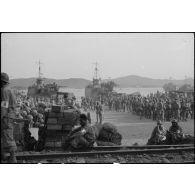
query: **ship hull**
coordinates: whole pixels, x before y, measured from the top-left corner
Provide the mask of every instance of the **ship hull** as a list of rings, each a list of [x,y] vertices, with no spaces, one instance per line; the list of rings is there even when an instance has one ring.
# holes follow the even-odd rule
[[[36,87],[30,87],[29,86],[27,95],[30,97],[35,97],[39,96],[46,97],[50,97],[57,94],[58,90],[51,90],[47,89],[47,90],[43,88],[44,89],[39,89]]]
[[[85,89],[85,97],[88,98],[98,99],[102,94],[103,91],[102,88],[87,87]]]

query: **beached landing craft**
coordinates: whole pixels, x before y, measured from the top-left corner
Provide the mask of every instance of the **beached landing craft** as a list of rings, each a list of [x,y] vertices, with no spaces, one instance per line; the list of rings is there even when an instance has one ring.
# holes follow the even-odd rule
[[[109,95],[109,94],[113,93],[113,88],[117,86],[113,81],[102,82],[100,77],[98,77],[98,70],[97,66],[98,64],[96,61],[95,66],[96,64],[95,69],[95,75],[93,79],[92,84],[89,85],[85,87],[85,97],[87,98],[91,98],[95,100],[100,100],[104,98],[104,97],[108,97]]]
[[[54,95],[59,91],[59,87],[56,83],[48,84],[44,84],[44,78],[42,78],[41,68],[40,66],[41,62],[39,60],[38,64],[39,62],[39,72],[37,80],[36,78],[36,83],[31,86],[28,87],[28,90],[27,95],[30,97],[50,97]]]
[[[87,86],[86,85],[85,92],[85,97],[90,98],[98,98],[101,94],[103,91],[103,89],[102,89],[100,84],[101,80],[101,78],[98,78],[98,71],[97,64],[98,64],[96,61],[95,65],[96,63],[95,72],[95,77],[93,79],[92,84],[91,84]]]

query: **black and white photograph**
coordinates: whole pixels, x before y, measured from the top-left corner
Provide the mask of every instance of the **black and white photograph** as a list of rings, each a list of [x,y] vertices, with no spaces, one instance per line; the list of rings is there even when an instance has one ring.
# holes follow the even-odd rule
[[[1,33],[1,163],[6,164],[114,164],[185,164],[194,163],[194,33],[121,33],[114,32],[106,33],[75,32],[67,33],[43,33]]]

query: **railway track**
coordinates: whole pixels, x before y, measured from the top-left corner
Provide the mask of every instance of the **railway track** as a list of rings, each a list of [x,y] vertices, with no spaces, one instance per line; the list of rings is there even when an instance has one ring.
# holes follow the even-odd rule
[[[163,145],[143,146],[104,146],[94,147],[93,149],[84,151],[74,150],[76,151],[54,151],[41,153],[21,154],[23,153],[17,154],[17,160],[26,160],[24,161],[33,160],[44,160],[63,159],[73,157],[97,157],[107,155],[142,155],[146,154],[149,155],[153,154],[157,154],[162,155],[160,154],[174,153],[181,154],[179,153],[185,152],[194,153],[195,148],[193,144],[189,144],[185,145]],[[190,161],[190,163],[194,162],[195,161]]]

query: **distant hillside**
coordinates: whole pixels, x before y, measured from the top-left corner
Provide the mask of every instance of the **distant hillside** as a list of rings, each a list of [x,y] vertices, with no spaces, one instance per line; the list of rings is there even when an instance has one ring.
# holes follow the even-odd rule
[[[115,83],[119,85],[119,87],[123,88],[132,87],[161,87],[165,84],[171,82],[179,86],[184,85],[182,84],[187,84],[194,85],[194,79],[192,79],[178,80],[160,79],[154,79],[143,77],[133,75],[129,75],[131,76],[122,77],[114,79],[113,80]]]
[[[85,79],[79,78],[62,79],[56,80],[58,79],[55,79],[45,78],[44,83],[46,84],[55,82],[58,85],[62,87],[77,88],[83,88],[91,82],[91,81]],[[15,88],[16,87],[27,88],[32,85],[36,82],[36,78],[21,78],[17,79],[11,79],[10,82],[10,86]]]
[[[187,84],[194,85],[194,79],[190,78],[191,79],[179,80],[157,79],[154,79],[143,77],[132,75],[129,76],[112,79],[120,88],[137,87],[161,87],[165,84],[171,82],[177,85],[178,86],[182,86],[180,85]],[[84,79],[80,78],[60,79],[59,80],[57,79],[45,78],[45,84],[54,82],[58,85],[62,87],[75,88],[83,88],[89,84],[91,83],[91,81]],[[36,79],[37,78],[22,78],[18,79],[10,79],[11,87],[15,87],[28,88],[28,86],[30,86],[35,83]]]

